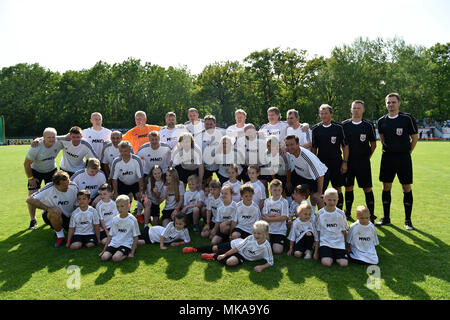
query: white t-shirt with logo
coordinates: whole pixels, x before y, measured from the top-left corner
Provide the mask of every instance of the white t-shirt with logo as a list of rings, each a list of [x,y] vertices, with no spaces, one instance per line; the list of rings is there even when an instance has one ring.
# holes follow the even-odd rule
[[[65,171],[71,172],[73,173],[82,169],[85,168],[85,164],[84,159],[93,158],[98,158],[98,156],[95,152],[91,144],[86,140],[82,139],[78,145],[74,146],[71,141],[64,137],[62,138],[57,138],[57,141],[63,145],[63,155],[60,162],[60,168]]]
[[[167,227],[157,226],[153,226],[148,229],[149,234],[149,238],[152,243],[160,243],[160,237],[162,236],[165,238],[163,243],[170,243],[176,240],[181,240],[185,242],[185,243],[189,243],[191,239],[190,238],[189,232],[187,228],[183,228],[182,230],[178,230],[175,226],[173,220],[167,224]]]
[[[207,210],[210,211],[211,211],[211,222],[216,222],[217,212],[218,208],[224,205],[221,197],[216,198],[211,194],[208,195],[207,204]]]
[[[90,198],[93,199],[98,195],[98,189],[101,185],[106,183],[106,176],[102,171],[98,171],[95,176],[91,176],[87,173],[87,169],[82,169],[73,174],[70,180],[76,183],[80,190],[90,190]]]
[[[235,182],[233,183],[229,181],[231,180],[228,180],[223,183],[223,186],[228,185],[229,185],[232,187],[233,191],[232,200],[237,203],[240,201],[241,201],[240,188],[242,186],[242,182],[238,180]]]
[[[236,203],[233,201],[228,205],[223,204],[222,206],[217,209],[217,213],[216,222],[218,223],[232,221],[235,219],[236,211]]]
[[[199,190],[193,191],[189,190],[185,192],[184,197],[184,206],[192,205],[197,204],[200,202],[204,202],[204,192],[203,190]],[[191,208],[186,210],[186,214],[190,214],[193,212],[193,208]]]
[[[316,221],[316,229],[319,233],[319,246],[325,246],[336,249],[345,249],[345,238],[343,232],[347,230],[348,226],[345,214],[343,211],[337,208],[332,212],[325,211],[325,207],[318,211]]]
[[[134,216],[129,213],[127,217],[123,218],[119,215],[115,216],[112,220],[110,232],[111,240],[109,246],[116,248],[123,246],[131,249],[133,245],[134,238],[140,235],[139,225],[137,220]]]
[[[112,220],[115,216],[119,214],[118,210],[117,209],[116,202],[111,199],[110,198],[109,202],[105,202],[102,200],[99,201],[96,207],[98,213],[101,221],[102,220],[103,220],[106,227],[108,230],[111,226]],[[100,231],[104,231],[102,227],[100,227]]]
[[[255,261],[263,259],[267,261],[267,263],[273,266],[274,262],[272,250],[270,243],[266,240],[263,244],[259,244],[252,234],[244,239],[239,238],[234,240],[232,240],[230,244],[232,248],[237,248],[239,254],[240,254],[247,260],[251,261]]]
[[[71,215],[70,220],[69,227],[74,229],[74,235],[90,235],[95,234],[94,225],[99,225],[99,216],[96,209],[90,206],[89,205],[86,211],[84,211],[80,208],[75,209]]]
[[[32,195],[32,197],[40,201],[45,205],[49,207],[59,207],[63,213],[66,217],[70,217],[75,208],[75,206],[77,199],[77,194],[79,190],[78,186],[74,182],[70,181],[68,190],[65,192],[60,191],[56,189],[52,182],[48,183],[41,189],[37,192]]]
[[[55,142],[51,147],[46,147],[42,139],[37,147],[30,147],[26,156],[26,159],[33,161],[31,164],[31,168],[35,170],[40,173],[46,173],[50,172],[56,168],[55,160],[59,152],[63,148],[62,144]]]
[[[115,158],[119,157],[120,153],[119,148],[114,146],[111,142],[104,147],[101,156],[101,163],[111,165],[113,161]]]
[[[315,242],[316,241],[318,241],[318,236],[314,223],[311,218],[310,220],[303,222],[298,218],[296,219],[295,219],[290,230],[289,237],[288,235],[288,240],[293,241],[296,243],[302,239],[305,235],[307,232],[311,232],[313,234]]]
[[[350,257],[359,260],[372,264],[378,264],[379,260],[377,255],[376,248],[375,248],[379,243],[375,227],[370,221],[369,224],[365,226],[360,224],[359,221],[355,221],[350,227],[347,237],[347,241],[351,246],[351,250]]]
[[[262,210],[262,215],[271,215],[282,216],[289,217],[289,209],[288,202],[285,198],[281,197],[277,200],[273,200],[272,196],[271,198],[265,199],[264,206]],[[275,234],[286,235],[287,230],[286,221],[279,221],[277,222],[269,222],[269,234]]]
[[[136,155],[132,153],[128,162],[126,162],[121,158],[116,158],[113,162],[110,170],[110,174],[111,178],[115,180],[119,180],[127,185],[132,185],[138,182],[140,178],[143,178],[144,174],[142,160]]]
[[[258,206],[254,202],[249,206],[245,205],[243,201],[240,201],[236,206],[236,213],[233,221],[237,222],[236,227],[246,232],[251,234],[253,231],[253,224],[257,221],[261,219],[261,213]]]
[[[176,208],[177,206],[178,201],[176,199],[175,193],[173,193],[169,191],[169,187],[165,185],[164,187],[164,191],[162,195],[163,198],[165,195],[165,205],[164,210],[172,210]],[[180,197],[184,195],[186,191],[184,190],[186,189],[184,183],[181,181],[179,181],[179,193]]]
[[[110,140],[110,136],[112,132],[112,131],[106,128],[102,127],[102,129],[98,131],[92,127],[82,130],[82,134],[83,138],[87,140],[92,146],[96,154],[100,156],[102,153],[104,142]]]
[[[156,150],[152,148],[150,143],[146,143],[141,146],[136,154],[140,157],[144,165],[144,173],[148,175],[155,164],[161,167],[163,173],[165,173],[170,165],[171,161],[171,150],[168,145],[164,144],[160,144],[160,147]]]

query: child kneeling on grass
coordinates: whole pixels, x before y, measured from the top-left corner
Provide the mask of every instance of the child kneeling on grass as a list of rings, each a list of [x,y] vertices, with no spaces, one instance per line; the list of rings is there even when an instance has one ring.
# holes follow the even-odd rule
[[[119,214],[112,219],[111,227],[107,241],[103,250],[99,255],[104,262],[112,258],[113,262],[119,262],[127,258],[133,258],[134,256],[138,241],[138,237],[140,234],[138,222],[136,218],[128,211],[130,207],[130,198],[125,195],[120,195],[116,200],[116,204]]]
[[[160,249],[165,250],[168,248],[164,245],[170,243],[171,246],[176,246],[191,242],[190,239],[189,232],[187,228],[187,219],[186,214],[180,212],[175,215],[175,220],[168,223],[166,227],[158,226],[146,227],[143,231],[143,235],[139,236],[138,245],[141,245],[155,243],[160,243]]]
[[[290,248],[287,255],[291,256],[293,253],[295,257],[300,258],[304,255],[304,259],[311,259],[312,257],[313,246],[315,245],[315,249],[318,250],[318,237],[314,223],[311,217],[312,213],[312,208],[310,204],[304,199],[300,204],[297,209],[297,219],[295,219],[290,230],[288,238],[290,241]]]
[[[232,267],[239,265],[246,261],[255,261],[263,259],[267,261],[265,264],[253,267],[255,272],[260,272],[269,267],[273,266],[274,262],[271,246],[268,240],[269,236],[269,224],[265,221],[260,220],[254,223],[253,228],[253,234],[244,239],[239,238],[228,242],[215,245],[200,247],[196,248],[192,247],[185,247],[182,251],[183,253],[204,252],[200,257],[204,260],[208,260],[217,261],[227,266]]]

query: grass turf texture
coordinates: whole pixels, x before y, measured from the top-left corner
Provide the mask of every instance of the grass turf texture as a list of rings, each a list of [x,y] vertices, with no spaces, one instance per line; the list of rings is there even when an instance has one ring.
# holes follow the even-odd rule
[[[419,142],[413,154],[414,178],[413,190],[414,200],[412,219],[416,231],[406,231],[403,226],[404,216],[401,186],[396,178],[393,185],[391,213],[392,225],[377,230],[380,243],[377,249],[380,260],[381,281],[379,289],[369,289],[366,284],[369,277],[364,266],[350,264],[346,269],[334,265],[330,268],[323,267],[318,261],[298,259],[286,256],[286,252],[275,257],[275,265],[261,273],[254,272],[253,267],[261,262],[248,262],[235,268],[227,268],[216,262],[201,261],[199,254],[182,255],[180,247],[169,247],[167,251],[160,250],[158,244],[139,246],[134,258],[119,263],[101,262],[99,257],[100,247],[75,251],[65,248],[53,249],[54,233],[42,220],[39,209],[37,213],[38,229],[27,232],[29,218],[25,201],[27,194],[23,162],[28,146],[12,146],[0,147],[0,183],[1,187],[0,208],[0,299],[194,299],[226,299],[237,300],[270,299],[293,300],[326,299],[450,299],[449,207],[450,200],[449,189],[450,168],[446,164],[450,156],[450,144],[445,142]],[[380,219],[382,215],[381,194],[381,184],[378,180],[381,147],[379,142],[371,163],[376,205],[375,213]],[[80,290],[68,289],[67,281],[72,274],[66,272],[71,264],[80,267]],[[359,204],[365,204],[363,193],[359,188],[355,188],[354,210]],[[208,244],[206,240],[191,232],[192,245]]]

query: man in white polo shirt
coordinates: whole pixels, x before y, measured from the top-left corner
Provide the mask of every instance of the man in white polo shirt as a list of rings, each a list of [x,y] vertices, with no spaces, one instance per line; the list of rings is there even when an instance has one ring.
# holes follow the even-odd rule
[[[66,172],[59,170],[52,176],[52,182],[45,185],[42,189],[28,197],[26,201],[34,210],[37,208],[44,210],[42,217],[45,223],[51,226],[51,228],[55,230],[57,236],[57,240],[55,244],[56,249],[64,244],[64,230],[68,230],[69,227],[70,217],[75,208],[75,206],[79,189],[77,185],[69,180],[69,176]]]
[[[312,142],[312,132],[307,123],[300,123],[299,120],[300,120],[298,111],[294,109],[287,110],[287,122],[289,126],[286,133],[288,135],[292,134],[296,135],[299,139],[300,145],[301,147],[306,149],[311,150]]]
[[[151,131],[148,135],[149,142],[146,143],[141,146],[136,154],[141,158],[144,166],[144,174],[148,175],[153,167],[154,165],[159,165],[164,173],[166,172],[171,163],[171,150],[169,146],[164,143],[160,143],[160,136],[159,131]]]
[[[168,112],[165,117],[166,126],[163,127],[160,131],[160,141],[166,144],[172,149],[177,145],[179,138],[182,134],[188,132],[184,125],[176,125],[176,114],[173,112]]]

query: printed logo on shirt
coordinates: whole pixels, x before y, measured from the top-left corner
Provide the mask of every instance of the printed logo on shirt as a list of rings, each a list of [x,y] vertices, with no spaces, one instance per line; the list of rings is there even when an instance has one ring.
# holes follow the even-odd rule
[[[361,134],[360,137],[360,141],[363,142],[366,140],[366,134]]]
[[[122,233],[126,233],[127,231],[127,229],[118,229],[117,231]]]
[[[75,158],[78,158],[80,156],[70,153],[71,152],[67,152],[67,154]]]
[[[399,137],[400,136],[403,134],[403,128],[398,128],[396,129],[396,133]]]
[[[152,162],[157,161],[162,161],[163,160],[162,157],[157,157],[159,158],[151,158],[148,160]],[[148,155],[149,157],[151,156],[149,155]]]
[[[335,144],[337,139],[336,136],[332,136],[331,139],[331,143],[334,144]]]
[[[138,138],[146,138],[147,136],[147,134],[143,134],[145,135],[138,135]]]
[[[270,212],[276,214],[281,214],[281,210],[279,209],[272,209],[274,208],[270,209]]]
[[[358,237],[359,241],[371,241],[371,238],[369,237],[359,237],[359,239]]]
[[[103,139],[94,139],[93,138],[92,143],[103,143]]]
[[[89,224],[89,221],[82,221],[81,220],[80,225],[85,225]]]
[[[58,201],[57,205],[60,205],[65,206],[69,204],[69,201]]]
[[[135,173],[132,171],[125,171],[121,173],[123,174],[121,175],[125,175],[123,176],[128,175],[132,175]]]
[[[326,224],[326,227],[329,228],[333,228],[337,227],[337,224],[335,223],[331,224]]]

